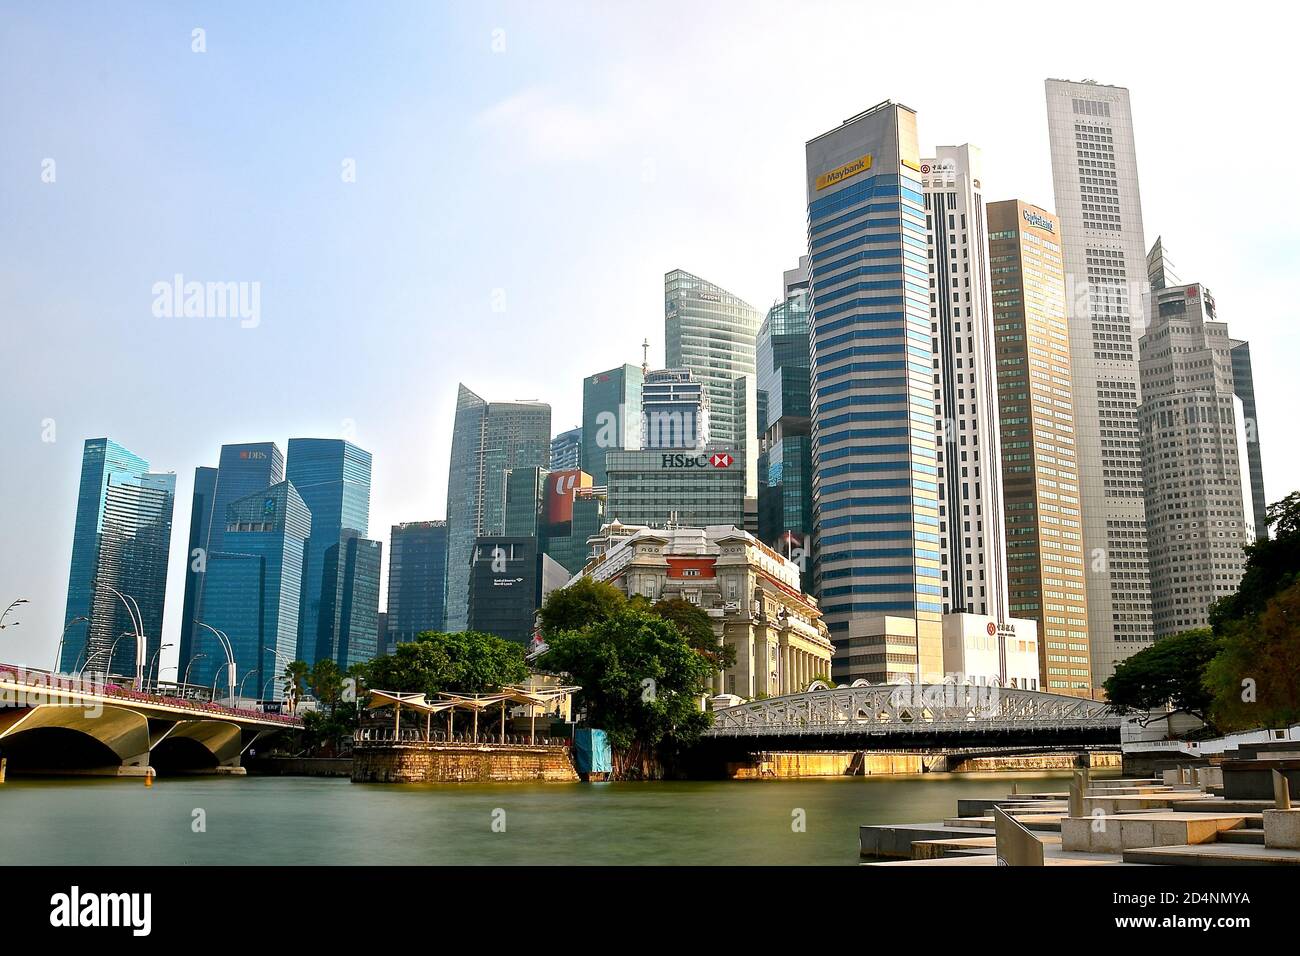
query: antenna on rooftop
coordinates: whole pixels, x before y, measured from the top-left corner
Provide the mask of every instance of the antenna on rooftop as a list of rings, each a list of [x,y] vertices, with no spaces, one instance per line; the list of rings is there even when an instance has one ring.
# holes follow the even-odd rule
[[[643,376],[648,373],[648,353],[649,345],[648,338],[644,339],[642,344],[643,354],[643,361],[642,368]]]

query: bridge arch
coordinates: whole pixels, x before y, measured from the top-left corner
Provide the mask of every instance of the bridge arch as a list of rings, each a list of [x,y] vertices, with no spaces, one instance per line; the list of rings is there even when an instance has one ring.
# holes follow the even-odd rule
[[[16,770],[71,769],[91,770],[112,767],[148,765],[150,746],[149,722],[144,716],[130,709],[107,705],[86,708],[54,704],[44,704],[0,714],[0,748]],[[47,744],[62,742],[63,746],[50,748]]]

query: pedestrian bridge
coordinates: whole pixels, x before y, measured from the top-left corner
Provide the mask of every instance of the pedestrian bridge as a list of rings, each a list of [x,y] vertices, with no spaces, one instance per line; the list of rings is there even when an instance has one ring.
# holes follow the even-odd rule
[[[6,760],[10,773],[79,773],[121,775],[147,775],[156,770],[185,772],[243,773],[239,758],[260,738],[279,731],[301,729],[303,723],[297,718],[226,706],[207,700],[136,691],[125,682],[99,681],[0,664],[0,756]]]
[[[704,735],[719,742],[729,740],[759,749],[884,749],[896,747],[921,748],[1119,743],[1121,715],[1108,704],[1087,699],[1008,687],[947,684],[910,684],[870,685],[860,681],[854,685],[829,689],[817,682],[806,692],[750,702],[715,711],[713,725]]]

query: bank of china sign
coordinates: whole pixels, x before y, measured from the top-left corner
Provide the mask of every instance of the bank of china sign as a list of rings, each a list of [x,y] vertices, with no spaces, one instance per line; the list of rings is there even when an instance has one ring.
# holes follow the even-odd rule
[[[820,190],[839,183],[871,168],[873,158],[868,154],[851,161],[835,169],[818,176],[816,182],[816,190]]]

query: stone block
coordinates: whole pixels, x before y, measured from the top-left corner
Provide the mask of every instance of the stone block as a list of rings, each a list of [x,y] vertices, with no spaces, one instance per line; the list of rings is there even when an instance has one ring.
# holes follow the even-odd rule
[[[1286,810],[1271,809],[1262,811],[1266,847],[1280,849],[1300,849],[1300,807]]]

